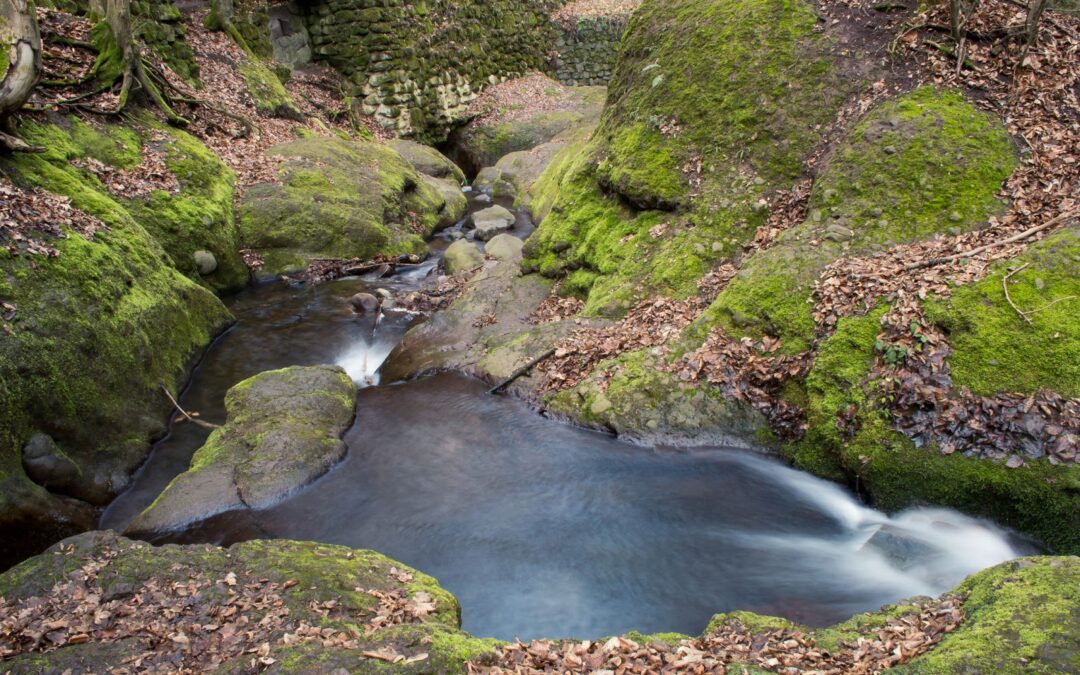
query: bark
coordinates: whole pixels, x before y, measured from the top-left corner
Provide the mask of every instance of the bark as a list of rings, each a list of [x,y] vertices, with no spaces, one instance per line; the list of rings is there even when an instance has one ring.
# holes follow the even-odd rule
[[[1038,41],[1038,36],[1039,26],[1047,3],[1046,0],[1031,0],[1028,9],[1025,28],[1026,30],[1026,41],[1028,45],[1035,46]]]
[[[0,47],[8,49],[8,67],[0,83],[0,130],[7,130],[10,117],[26,103],[40,78],[41,70],[41,40],[34,6],[30,0],[0,0]]]

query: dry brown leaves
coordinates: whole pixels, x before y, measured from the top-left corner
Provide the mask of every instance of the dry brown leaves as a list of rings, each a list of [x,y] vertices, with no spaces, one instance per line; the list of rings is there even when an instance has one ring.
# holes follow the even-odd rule
[[[641,0],[574,0],[552,13],[552,19],[558,23],[571,27],[580,18],[611,17],[630,15],[641,4]]]
[[[657,298],[641,302],[629,311],[627,315],[617,323],[601,328],[581,328],[557,344],[555,354],[536,366],[536,372],[544,376],[540,391],[556,391],[576,386],[592,373],[598,363],[626,352],[649,348],[665,349],[665,345],[677,337],[715,298],[715,294],[736,273],[732,266],[724,266],[708,274],[699,283],[699,294],[685,301],[676,301],[665,298]],[[606,386],[606,379],[600,378],[600,386]]]
[[[578,314],[584,306],[584,302],[578,298],[570,297],[561,297],[559,293],[562,283],[561,279],[552,289],[551,293],[532,313],[528,319],[530,323],[537,325],[570,319]]]
[[[121,552],[110,546],[96,556],[82,560],[78,569],[44,595],[13,601],[0,600],[0,660],[23,654],[50,652],[65,646],[88,643],[130,641],[136,652],[120,666],[107,671],[116,675],[139,672],[206,672],[238,658],[254,671],[274,664],[273,648],[313,641],[330,648],[359,649],[362,633],[355,628],[343,629],[314,626],[308,621],[293,619],[281,594],[298,584],[294,579],[279,584],[238,569],[217,580],[192,567],[185,580],[151,578],[135,588],[112,577],[108,589],[98,582]],[[369,632],[390,626],[418,622],[437,609],[435,601],[429,593],[416,593],[410,598],[404,588],[389,592],[356,588],[379,599],[379,610],[365,625]],[[340,619],[348,617],[338,600],[311,601],[307,608],[309,616]]]
[[[810,673],[828,675],[877,673],[908,661],[927,651],[961,624],[963,617],[961,600],[955,596],[919,603],[917,612],[898,617],[890,617],[882,628],[866,630],[852,642],[841,642],[839,650],[831,651],[817,646],[812,636],[798,630],[776,629],[753,632],[737,619],[732,619],[702,638],[683,640],[673,645],[657,641],[645,645],[623,637],[614,637],[606,641],[560,642],[538,640],[527,643],[516,642],[503,648],[497,665],[468,664],[469,673],[592,673],[627,674],[685,673],[719,675],[746,672],[742,665],[753,665],[773,672],[791,674]]]
[[[902,349],[906,356],[894,367],[879,359],[874,373],[891,402],[891,409],[900,429],[920,447],[936,444],[942,454],[961,453],[968,456],[1006,461],[1006,466],[1013,468],[1024,466],[1027,460],[1045,458],[1053,465],[1080,462],[1080,400],[1064,398],[1050,391],[1040,391],[1030,395],[1004,393],[993,396],[979,396],[964,388],[958,391],[953,385],[947,360],[951,351],[944,337],[925,321],[917,304],[905,297],[883,319],[884,330],[881,339],[886,349]]]
[[[821,329],[830,333],[840,316],[868,310],[882,297],[891,298],[900,288],[923,297],[930,293],[949,295],[951,286],[965,284],[983,278],[991,262],[1019,254],[1032,242],[1026,241],[996,247],[974,257],[912,269],[912,263],[974,250],[1080,209],[1080,101],[1076,85],[1080,80],[1080,41],[1045,22],[1039,47],[1028,51],[1015,43],[973,42],[966,47],[966,59],[973,65],[956,74],[955,60],[926,42],[930,37],[910,30],[898,44],[921,62],[928,80],[939,85],[973,88],[985,96],[985,105],[1004,119],[1010,133],[1026,142],[1031,153],[1006,183],[1002,196],[1011,202],[1010,211],[1002,218],[991,218],[988,229],[897,247],[871,257],[838,259],[822,275],[818,282],[815,315]],[[1002,3],[980,3],[967,28],[987,35],[1000,28],[1023,25],[1023,12]],[[915,18],[916,26],[949,24],[943,4]],[[1055,14],[1057,21],[1080,30],[1080,19]]]
[[[482,268],[482,266],[471,271],[453,276],[439,276],[435,288],[409,293],[397,303],[399,307],[427,316],[450,306],[473,280]]]
[[[49,244],[49,240],[66,238],[68,229],[89,240],[98,230],[107,229],[106,225],[96,218],[72,207],[68,198],[55,195],[38,188],[27,190],[13,185],[6,176],[0,176],[0,243],[11,255],[23,255],[53,257],[59,256],[58,250]]]
[[[529,118],[541,113],[568,109],[572,103],[571,90],[543,73],[533,72],[523,77],[490,86],[483,91],[470,105],[465,116],[475,118],[470,124],[479,125],[497,124]]]

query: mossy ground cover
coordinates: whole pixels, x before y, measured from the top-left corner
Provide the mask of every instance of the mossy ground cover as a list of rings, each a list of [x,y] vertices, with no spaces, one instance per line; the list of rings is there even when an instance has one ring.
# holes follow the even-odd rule
[[[730,336],[779,337],[786,354],[809,350],[815,334],[811,293],[820,271],[836,257],[863,254],[941,234],[971,230],[1005,208],[995,195],[1016,164],[1016,153],[1002,123],[968,103],[961,93],[925,87],[879,106],[856,125],[844,142],[837,148],[811,191],[807,221],[783,233],[772,248],[754,254],[690,332],[701,339],[712,326],[722,326]]]

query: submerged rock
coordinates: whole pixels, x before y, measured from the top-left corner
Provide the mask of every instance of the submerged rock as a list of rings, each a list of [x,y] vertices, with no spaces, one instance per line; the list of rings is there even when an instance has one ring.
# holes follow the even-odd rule
[[[486,241],[500,233],[511,229],[516,222],[516,217],[509,209],[496,205],[477,212],[471,216],[476,229],[476,238]]]
[[[134,520],[127,531],[142,534],[168,532],[228,510],[266,508],[313,481],[344,457],[347,449],[340,437],[353,420],[356,388],[343,369],[333,366],[313,366],[264,372],[234,386],[226,396],[227,424],[214,431],[203,446],[194,455],[189,469],[173,480],[152,505]]]
[[[476,245],[463,239],[459,239],[450,245],[444,253],[444,265],[448,274],[455,275],[474,269],[484,263],[484,255]]]

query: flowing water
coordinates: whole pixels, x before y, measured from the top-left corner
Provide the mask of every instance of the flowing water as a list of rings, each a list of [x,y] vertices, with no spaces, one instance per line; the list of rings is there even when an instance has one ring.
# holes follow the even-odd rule
[[[377,550],[433,575],[462,602],[464,628],[476,635],[515,638],[578,636],[593,638],[632,630],[700,633],[713,613],[741,608],[820,626],[912,595],[937,595],[971,573],[1027,551],[994,526],[945,509],[915,509],[890,517],[861,505],[843,489],[751,452],[726,448],[675,450],[645,448],[546,419],[520,401],[486,394],[483,384],[457,375],[442,375],[410,383],[369,387],[360,392],[356,424],[347,432],[348,456],[338,467],[297,495],[266,511],[226,513],[157,541],[230,543],[263,536],[311,540]],[[265,369],[327,362],[341,364],[360,383],[377,383],[377,370],[413,318],[390,311],[378,327],[348,311],[346,301],[354,292],[383,287],[398,293],[419,287],[433,270],[433,263],[389,280],[346,279],[316,287],[267,286],[238,295],[229,302],[239,323],[208,352],[184,397],[184,406],[223,423],[223,394],[234,383]],[[207,432],[181,424],[158,445],[132,485],[104,514],[102,526],[121,529],[185,467]]]

